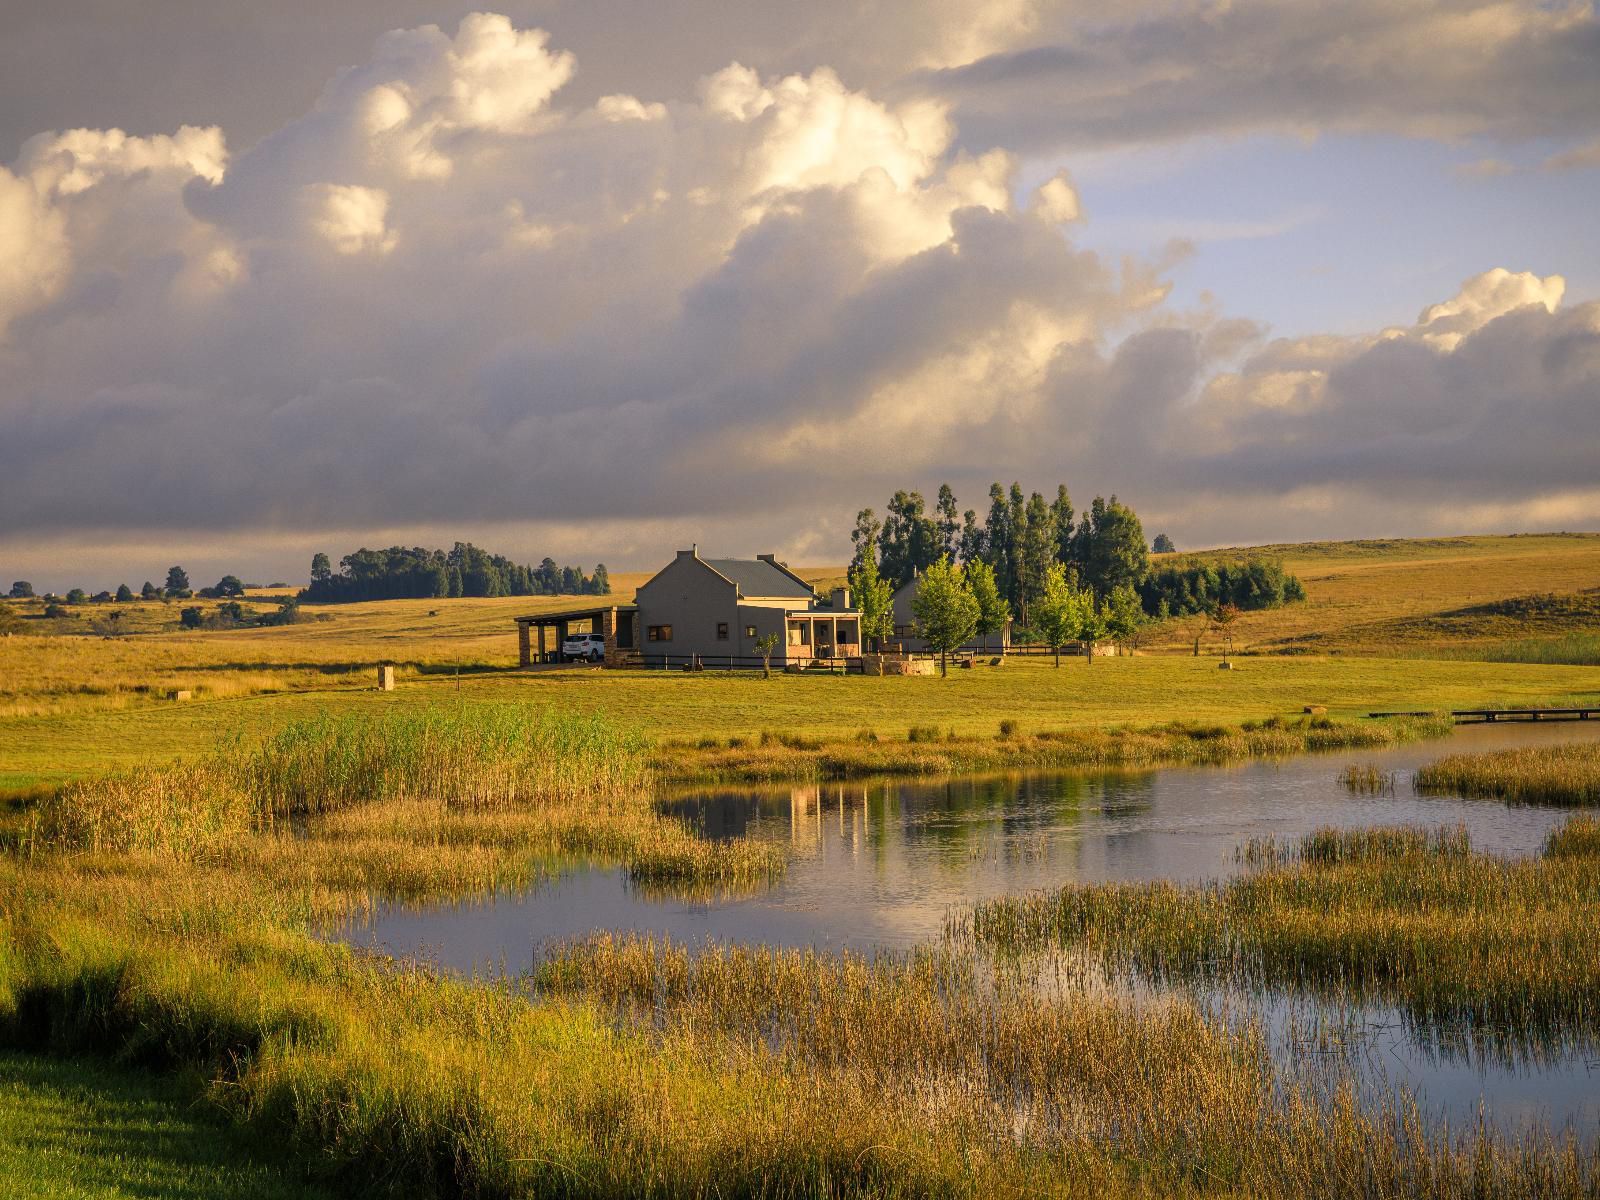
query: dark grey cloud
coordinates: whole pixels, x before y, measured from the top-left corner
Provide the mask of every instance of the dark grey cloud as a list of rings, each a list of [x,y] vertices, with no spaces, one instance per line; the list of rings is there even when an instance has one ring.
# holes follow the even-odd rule
[[[924,73],[922,86],[953,101],[964,145],[1063,149],[1269,131],[1311,135],[1335,131],[1378,132],[1447,139],[1481,136],[1507,140],[1591,135],[1600,114],[1600,23],[1591,4],[1552,5],[1484,0],[1360,0],[1332,5],[1306,0],[1240,0],[1226,4],[1173,4],[1156,13],[1123,13],[1109,20],[1053,11],[1020,44],[969,63]]]

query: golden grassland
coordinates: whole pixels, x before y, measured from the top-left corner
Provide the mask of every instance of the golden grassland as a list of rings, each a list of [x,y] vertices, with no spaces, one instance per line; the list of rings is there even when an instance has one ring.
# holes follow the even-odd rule
[[[541,820],[579,803],[593,829],[621,831],[617,845],[592,836],[580,856],[621,862],[634,852],[632,795],[645,768],[639,744],[600,721],[527,715],[514,727],[499,708],[465,709],[460,717],[356,718],[297,727],[204,764],[204,779],[179,779],[168,766],[71,786],[43,805],[0,862],[0,1043],[82,1053],[165,1071],[260,1142],[290,1149],[318,1181],[346,1193],[491,1196],[1279,1196],[1587,1196],[1596,1188],[1600,1162],[1572,1141],[1435,1128],[1406,1099],[1375,1109],[1357,1105],[1354,1081],[1336,1061],[1312,1074],[1278,1066],[1256,1021],[1221,1022],[1177,995],[1154,1005],[1076,987],[1049,989],[988,965],[969,940],[884,956],[728,948],[697,955],[653,940],[599,938],[558,949],[528,981],[463,981],[352,950],[314,935],[379,898],[493,887],[497,832],[525,822],[521,857],[557,870],[568,847]],[[706,844],[709,858],[737,861],[738,841]],[[1563,844],[1568,857],[1593,852],[1588,832]],[[1529,963],[1519,957],[1487,983],[1499,986]],[[1373,862],[1371,850],[1338,861]]]
[[[1240,616],[1234,643],[1247,651],[1341,652],[1392,655],[1486,646],[1501,640],[1559,636],[1575,630],[1593,632],[1600,601],[1600,533],[1563,533],[1291,544],[1209,551],[1193,557],[1231,559],[1258,553],[1281,557],[1287,570],[1299,577],[1307,589],[1307,602]],[[1569,597],[1568,611],[1542,615],[1510,602],[1544,596]],[[1156,641],[1176,647],[1183,638],[1169,636]]]
[[[126,611],[126,635],[62,634],[63,622],[24,621],[24,633],[0,638],[0,792],[52,785],[80,775],[204,752],[225,735],[260,734],[329,709],[509,700],[614,717],[663,742],[772,735],[841,741],[869,732],[887,746],[916,726],[986,738],[1008,719],[1028,734],[1177,722],[1227,725],[1298,713],[1310,703],[1347,717],[1385,709],[1421,710],[1594,699],[1600,692],[1600,668],[1566,665],[1588,662],[1600,585],[1600,534],[1551,535],[1271,546],[1307,583],[1307,603],[1241,616],[1234,642],[1247,653],[1293,652],[1294,657],[1246,657],[1232,674],[1217,672],[1213,658],[1184,655],[1197,631],[1209,656],[1217,647],[1197,620],[1158,628],[1151,645],[1168,653],[1051,667],[1039,660],[1013,656],[1002,668],[954,672],[949,679],[777,678],[576,670],[518,673],[513,616],[583,604],[573,596],[396,601],[306,608],[318,620],[285,627],[179,631],[176,615],[185,602],[81,606],[83,631],[112,609]],[[394,697],[371,691],[379,662],[397,663],[401,691]],[[614,576],[622,601],[645,576]],[[824,583],[840,572],[822,566],[804,573]],[[259,592],[247,602],[270,606],[271,595]],[[178,689],[193,693],[189,702],[168,699]],[[25,613],[40,606],[8,602]]]

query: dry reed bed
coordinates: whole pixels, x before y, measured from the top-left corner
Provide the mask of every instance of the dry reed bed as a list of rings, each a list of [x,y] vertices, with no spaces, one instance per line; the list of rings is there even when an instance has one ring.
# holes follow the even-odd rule
[[[1138,767],[1178,764],[1208,765],[1339,749],[1378,749],[1451,732],[1449,718],[1403,718],[1355,723],[1314,716],[1291,721],[1276,717],[1235,726],[1174,723],[1155,727],[1019,732],[1014,721],[1002,721],[1000,734],[992,738],[940,735],[937,728],[913,726],[905,737],[887,737],[867,728],[851,739],[824,740],[769,732],[757,739],[735,738],[663,743],[652,761],[661,779],[676,784],[703,782],[764,782],[800,779],[834,780],[879,775],[930,775],[1001,770],[1088,767]]]
[[[1414,782],[1418,792],[1502,800],[1511,804],[1536,804],[1562,806],[1600,806],[1600,741],[1543,747],[1533,747],[1447,756],[1424,766],[1415,773]]]
[[[365,909],[373,896],[413,901],[443,895],[481,895],[534,882],[553,865],[577,859],[623,863],[640,883],[746,887],[782,872],[784,861],[778,848],[744,840],[711,844],[656,811],[649,797],[645,742],[598,717],[548,714],[522,707],[477,705],[450,711],[322,716],[290,725],[259,745],[239,745],[211,757],[67,784],[21,837],[29,849],[129,855],[264,872],[284,886],[349,893]]]
[[[1191,888],[1167,883],[1072,885],[1055,892],[987,901],[951,925],[953,934],[1006,955],[1065,947],[1091,953],[1110,971],[1131,971],[1160,982],[1232,983],[1254,988],[1301,990],[1342,1002],[1396,1004],[1414,1022],[1439,1036],[1507,1049],[1600,1040],[1600,866],[1600,832],[1588,818],[1577,818],[1551,838],[1544,855],[1513,862],[1471,851],[1461,830],[1322,830],[1291,848],[1260,842],[1242,852],[1265,869],[1225,882]]]

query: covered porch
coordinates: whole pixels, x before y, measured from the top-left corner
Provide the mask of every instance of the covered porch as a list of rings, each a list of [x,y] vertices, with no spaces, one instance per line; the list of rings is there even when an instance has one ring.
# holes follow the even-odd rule
[[[792,663],[804,663],[810,660],[855,658],[860,656],[859,611],[804,610],[786,613],[785,661]]]
[[[602,605],[566,609],[515,618],[518,629],[519,667],[561,662],[561,643],[569,637],[587,633],[600,633],[605,644],[604,662],[609,666],[621,665],[634,659],[637,652],[636,605]]]

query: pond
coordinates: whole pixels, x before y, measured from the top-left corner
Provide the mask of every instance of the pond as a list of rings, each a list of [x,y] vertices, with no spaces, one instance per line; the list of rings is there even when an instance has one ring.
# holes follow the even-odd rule
[[[1600,722],[1464,725],[1449,739],[1378,751],[1347,751],[1228,766],[863,781],[778,787],[722,787],[675,794],[662,802],[713,838],[747,836],[786,844],[790,863],[784,878],[756,895],[686,899],[639,890],[618,870],[577,870],[534,890],[474,904],[382,908],[368,924],[344,934],[351,941],[461,971],[522,971],[533,965],[544,943],[606,931],[652,934],[691,944],[705,939],[817,948],[904,948],[940,938],[948,915],[984,898],[1082,882],[1166,879],[1187,882],[1225,877],[1241,870],[1234,852],[1254,835],[1291,839],[1323,826],[1466,825],[1475,848],[1508,856],[1535,854],[1566,811],[1414,794],[1410,771],[1443,753],[1600,740]],[[1496,1125],[1570,1127],[1593,1137],[1600,1118],[1600,1048],[1569,1045],[1556,1055],[1494,1061],[1462,1049],[1438,1048],[1387,1009],[1335,1014],[1279,996],[1253,999],[1271,1027],[1284,1031],[1307,1020],[1337,1024],[1383,1086],[1406,1086],[1456,1127],[1473,1123],[1482,1096]],[[1354,761],[1396,773],[1392,795],[1353,796],[1337,780],[1339,770]]]

